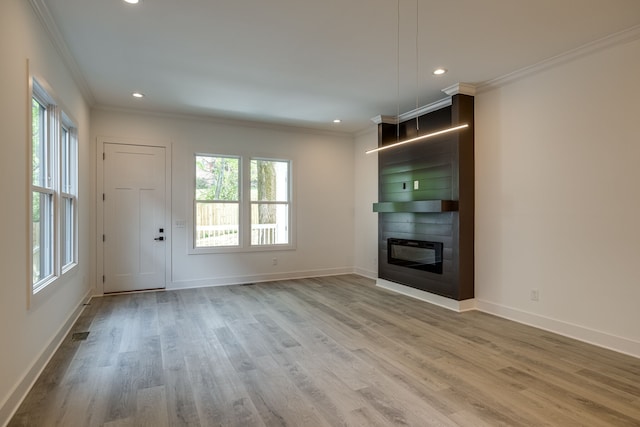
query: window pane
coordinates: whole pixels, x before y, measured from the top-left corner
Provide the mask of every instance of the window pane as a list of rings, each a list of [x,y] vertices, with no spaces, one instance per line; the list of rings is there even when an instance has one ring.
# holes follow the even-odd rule
[[[195,247],[204,247],[239,246],[239,203],[202,203],[196,202],[196,230]]]
[[[233,157],[196,156],[196,192],[195,196],[196,200],[219,201],[239,201],[239,158]]]
[[[62,259],[62,265],[65,266],[74,262],[74,246],[75,242],[74,229],[74,200],[66,196],[63,200],[61,212],[61,235],[62,239],[61,241],[62,249],[61,253]]]
[[[47,174],[46,139],[46,108],[36,100],[32,98],[32,184],[38,186],[43,187],[47,186],[46,178]]]
[[[255,159],[251,161],[251,201],[272,201],[287,202],[289,199],[289,162],[283,161],[261,160]]]
[[[289,223],[289,204],[272,204],[256,203],[252,205],[251,220],[251,245],[258,245],[289,244],[289,235],[288,231]]]
[[[70,151],[70,134],[67,128],[63,127],[61,133],[61,155],[62,159],[61,180],[62,191],[67,193],[71,193],[70,170],[71,164]]]
[[[33,260],[33,285],[50,276],[53,272],[53,195],[34,191],[32,194],[33,211],[32,212],[32,228],[33,238],[32,242]]]

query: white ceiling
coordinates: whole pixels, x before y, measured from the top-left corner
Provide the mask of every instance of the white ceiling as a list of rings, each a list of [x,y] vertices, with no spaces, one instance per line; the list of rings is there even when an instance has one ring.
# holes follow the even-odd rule
[[[400,51],[397,47],[398,0],[143,0],[133,7],[120,0],[31,0],[48,9],[87,86],[94,106],[213,116],[354,133],[372,125],[370,118],[380,114],[394,115],[443,98],[442,89],[458,82],[480,84],[640,24],[640,0],[416,0],[400,0]],[[445,67],[450,71],[440,78],[430,74],[435,67]],[[132,91],[142,91],[146,96],[141,101],[131,98]],[[342,124],[331,123],[334,118],[342,119]]]

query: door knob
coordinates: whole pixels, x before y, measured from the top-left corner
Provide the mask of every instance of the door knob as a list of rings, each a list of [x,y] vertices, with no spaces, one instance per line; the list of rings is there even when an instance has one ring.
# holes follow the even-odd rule
[[[154,239],[156,241],[164,241],[164,236],[161,236]]]

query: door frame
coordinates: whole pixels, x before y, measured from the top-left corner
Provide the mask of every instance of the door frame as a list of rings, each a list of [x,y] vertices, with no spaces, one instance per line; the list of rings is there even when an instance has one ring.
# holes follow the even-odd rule
[[[103,277],[105,273],[104,268],[104,248],[102,238],[104,231],[104,207],[102,197],[104,193],[104,170],[103,155],[106,143],[136,146],[160,147],[165,149],[165,206],[166,220],[165,237],[166,241],[165,260],[165,289],[172,282],[171,259],[172,226],[171,175],[172,143],[168,140],[156,139],[152,140],[133,138],[111,137],[104,137],[98,136],[96,147],[96,195],[96,275],[95,279],[96,295],[104,295],[104,286]]]

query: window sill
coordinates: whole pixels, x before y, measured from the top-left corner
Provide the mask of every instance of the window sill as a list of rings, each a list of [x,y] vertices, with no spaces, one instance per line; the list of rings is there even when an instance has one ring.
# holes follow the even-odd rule
[[[280,245],[259,246],[243,247],[206,247],[190,248],[187,253],[190,255],[222,254],[229,253],[248,253],[265,252],[282,251],[295,250],[296,246],[293,244],[282,244]]]
[[[39,286],[35,291],[31,289],[27,304],[27,309],[32,309],[43,304],[57,291],[60,286],[64,286],[71,278],[75,277],[77,271],[79,267],[77,263],[67,265],[60,276],[54,276]]]

